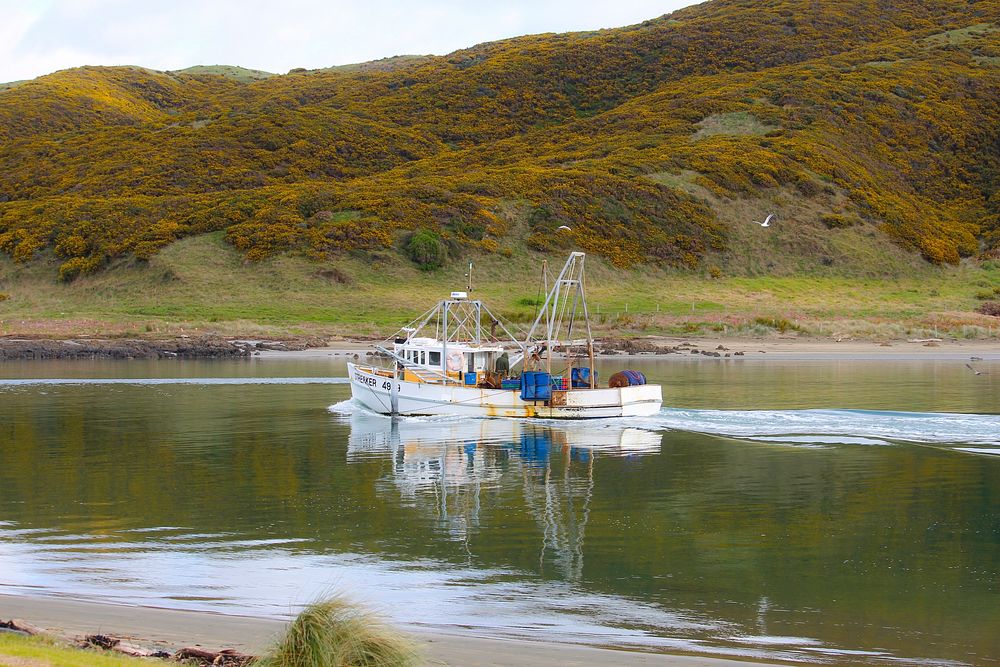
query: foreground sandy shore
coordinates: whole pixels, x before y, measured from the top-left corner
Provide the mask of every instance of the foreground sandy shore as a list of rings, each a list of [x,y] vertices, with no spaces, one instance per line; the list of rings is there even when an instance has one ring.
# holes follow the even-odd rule
[[[694,358],[698,359],[831,361],[836,360],[969,361],[974,357],[987,361],[1000,361],[1000,340],[956,340],[919,339],[884,343],[860,340],[840,340],[790,337],[757,339],[749,338],[717,338],[647,337],[640,339],[661,347],[679,348],[684,351],[664,355],[648,354],[640,355],[646,357],[679,360]],[[373,349],[373,342],[335,341],[324,347],[317,347],[296,351],[262,351],[258,358],[311,358],[362,355]],[[720,357],[707,357],[702,352],[718,352]]]
[[[233,648],[249,653],[259,653],[283,632],[284,622],[272,619],[87,602],[59,598],[0,595],[0,619],[16,618],[55,633],[74,635],[100,633],[133,640],[137,643],[176,649],[185,646],[199,645],[209,649]],[[470,667],[537,667],[555,665],[586,667],[604,665],[638,666],[649,665],[675,665],[685,667],[743,667],[750,663],[708,657],[647,654],[553,643],[490,639],[409,631],[422,644],[428,664]]]

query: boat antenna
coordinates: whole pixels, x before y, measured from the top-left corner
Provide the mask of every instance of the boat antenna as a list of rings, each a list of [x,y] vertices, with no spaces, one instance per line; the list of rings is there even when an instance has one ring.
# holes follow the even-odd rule
[[[466,273],[467,281],[467,292],[473,292],[473,263],[471,260],[469,263],[468,272]]]

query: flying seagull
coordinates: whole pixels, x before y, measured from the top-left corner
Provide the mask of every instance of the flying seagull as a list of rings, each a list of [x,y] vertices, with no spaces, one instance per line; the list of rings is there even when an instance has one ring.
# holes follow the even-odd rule
[[[760,225],[762,227],[769,227],[771,219],[775,216],[774,215],[773,213],[768,215],[764,221],[765,222],[753,221],[756,224]]]
[[[571,229],[570,227],[565,225],[562,225],[557,228],[557,231],[561,231],[563,230],[567,231],[571,231]]]
[[[982,371],[976,370],[971,364],[967,363],[964,365],[971,370],[974,374],[978,376],[983,374]]]

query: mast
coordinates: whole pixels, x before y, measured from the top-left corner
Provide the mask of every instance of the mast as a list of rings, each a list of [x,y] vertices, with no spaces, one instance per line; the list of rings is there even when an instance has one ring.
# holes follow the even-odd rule
[[[537,348],[543,344],[546,355],[546,368],[550,374],[553,349],[560,341],[560,337],[565,329],[569,347],[573,344],[571,336],[578,304],[582,306],[586,327],[586,343],[591,365],[591,388],[594,388],[593,373],[593,343],[588,310],[586,303],[584,278],[585,268],[585,252],[572,252],[548,294],[544,303],[529,331],[525,341],[526,348],[533,345]],[[545,340],[535,339],[536,334],[543,326],[545,331]],[[569,309],[569,321],[565,320]]]
[[[476,319],[475,323],[476,327],[475,341],[477,345],[481,344],[482,338],[482,305],[480,301],[476,300],[473,302],[475,307]],[[470,272],[471,270],[471,262],[470,264]]]
[[[447,346],[449,334],[448,333],[448,317],[449,303],[447,300],[442,302],[443,334],[441,339],[442,343],[441,368],[447,378]]]
[[[591,390],[596,388],[596,380],[595,363],[594,348],[588,308],[585,297],[585,278],[583,272],[581,274],[580,293],[582,297],[582,302],[587,334],[587,350],[589,362],[589,382]]]

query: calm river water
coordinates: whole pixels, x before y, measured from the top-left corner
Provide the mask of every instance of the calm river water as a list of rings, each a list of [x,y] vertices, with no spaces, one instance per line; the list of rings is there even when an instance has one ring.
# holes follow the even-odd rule
[[[477,634],[824,663],[1000,665],[1000,363],[982,363],[977,377],[960,362],[796,362],[710,359],[606,361],[603,375],[627,365],[664,384],[666,409],[656,418],[588,423],[430,418],[392,420],[359,412],[348,402],[344,357],[310,360],[8,363],[0,367],[0,592],[71,597],[267,616],[288,616],[304,603],[330,592],[345,592],[402,624]]]

